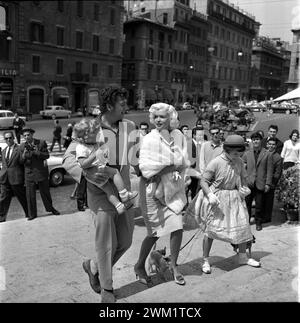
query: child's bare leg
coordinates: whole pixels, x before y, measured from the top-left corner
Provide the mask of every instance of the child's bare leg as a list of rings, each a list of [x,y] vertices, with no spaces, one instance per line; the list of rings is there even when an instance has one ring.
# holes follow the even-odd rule
[[[120,173],[117,169],[107,166],[106,166],[109,170],[113,175],[112,177],[114,184],[116,187],[118,191],[122,202],[126,202],[132,199],[138,195],[138,193],[136,192],[129,192],[126,188],[122,177]]]
[[[106,194],[109,201],[116,209],[119,214],[120,214],[124,213],[126,209],[124,205],[119,199],[113,187],[113,184],[109,181],[107,181],[101,188],[105,193]]]

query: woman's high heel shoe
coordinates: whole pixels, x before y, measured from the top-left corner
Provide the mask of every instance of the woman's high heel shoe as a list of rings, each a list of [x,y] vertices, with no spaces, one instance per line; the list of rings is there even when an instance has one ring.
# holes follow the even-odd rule
[[[174,278],[175,283],[179,285],[183,285],[182,286],[186,284],[184,277],[181,273],[180,273],[176,275],[175,274],[173,269],[171,269],[172,274]]]
[[[137,265],[134,266],[134,271],[136,275],[136,279],[143,284],[149,287],[153,286],[152,285],[152,282],[151,277],[147,275],[146,271],[137,267]]]

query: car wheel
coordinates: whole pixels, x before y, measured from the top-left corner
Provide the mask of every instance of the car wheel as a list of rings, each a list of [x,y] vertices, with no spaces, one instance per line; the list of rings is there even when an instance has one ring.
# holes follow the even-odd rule
[[[290,110],[286,110],[285,114],[290,114]]]
[[[52,118],[53,120],[56,119],[56,114],[52,114]]]
[[[51,172],[50,175],[49,181],[51,186],[56,187],[62,184],[62,183],[64,179],[64,174],[62,170],[56,169]]]
[[[273,109],[269,109],[269,113],[273,114],[271,113],[273,113]]]

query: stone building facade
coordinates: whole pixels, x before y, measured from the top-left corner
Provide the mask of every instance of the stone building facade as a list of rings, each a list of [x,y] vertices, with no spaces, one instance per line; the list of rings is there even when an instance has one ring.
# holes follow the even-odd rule
[[[15,58],[16,74],[14,81],[14,95],[13,105],[19,107],[28,112],[37,113],[47,105],[58,104],[75,111],[99,103],[99,90],[108,84],[121,84],[122,47],[123,39],[123,18],[124,10],[123,1],[18,1],[18,9],[15,22],[16,30],[13,36],[18,51]]]

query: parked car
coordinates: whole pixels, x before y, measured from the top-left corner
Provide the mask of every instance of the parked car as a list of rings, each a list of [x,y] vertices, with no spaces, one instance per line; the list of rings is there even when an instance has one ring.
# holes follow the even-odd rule
[[[270,108],[269,111],[271,113],[283,113],[287,114],[294,113],[298,113],[299,111],[299,105],[293,103],[293,104],[286,102],[279,103],[275,102],[276,103],[272,103]]]
[[[0,110],[0,129],[13,129],[13,124],[14,114],[12,111],[8,110]],[[25,123],[26,121],[26,117],[22,116],[19,117],[24,120]]]
[[[66,109],[62,106],[57,105],[53,105],[51,106],[47,106],[44,110],[40,111],[40,115],[41,115],[43,119],[48,118],[56,119],[57,118],[70,118],[72,113],[70,110]]]
[[[58,156],[50,156],[47,160],[48,167],[49,171],[49,182],[51,186],[56,187],[62,184],[64,180],[64,175],[65,177],[66,172],[62,165],[63,158]]]
[[[63,158],[58,156],[53,156],[49,155],[51,156],[47,159],[47,163],[49,172],[49,182],[51,186],[56,187],[62,184],[63,183],[66,172],[62,165]],[[0,170],[2,166],[2,151],[7,145],[1,138],[0,143]]]

